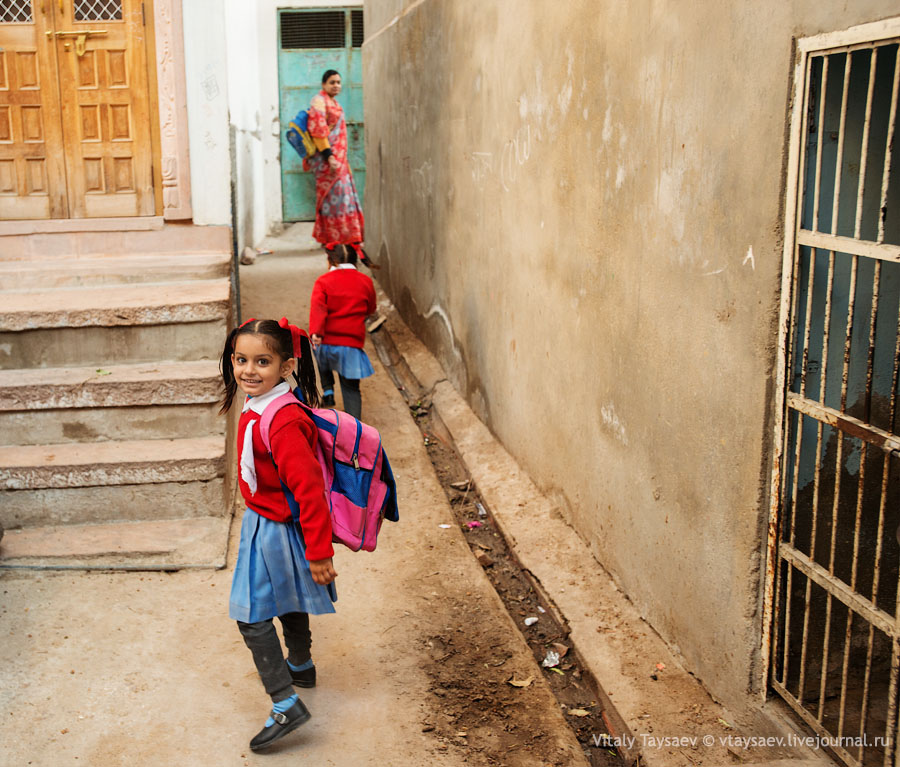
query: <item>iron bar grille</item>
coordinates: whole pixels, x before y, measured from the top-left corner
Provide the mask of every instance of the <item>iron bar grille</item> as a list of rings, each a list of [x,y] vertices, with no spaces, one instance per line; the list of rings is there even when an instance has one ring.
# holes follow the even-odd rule
[[[772,686],[846,764],[855,766],[895,765],[900,654],[900,567],[900,439],[898,425],[900,355],[900,190],[894,149],[900,72],[896,39],[811,55],[807,58],[800,154],[800,172],[788,342],[784,444],[770,676]]]
[[[3,0],[0,3],[0,23],[33,23],[32,3],[31,0]]]
[[[75,0],[74,7],[74,19],[77,21],[105,21],[122,20],[122,4],[121,0]]]
[[[364,25],[363,10],[351,10],[352,43],[352,47],[357,48],[361,47],[364,41]]]
[[[283,12],[280,17],[281,21],[281,49],[340,48],[346,47],[346,16],[344,11],[299,11],[297,12]]]

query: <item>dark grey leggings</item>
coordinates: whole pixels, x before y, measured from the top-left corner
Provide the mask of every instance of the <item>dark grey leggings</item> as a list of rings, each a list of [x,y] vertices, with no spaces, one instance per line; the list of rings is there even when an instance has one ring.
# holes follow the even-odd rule
[[[361,420],[361,404],[360,379],[349,379],[339,374],[343,403],[345,412]],[[329,369],[320,369],[319,372],[323,390],[333,389],[334,385],[334,377],[333,372]]]
[[[284,658],[283,651],[272,619],[252,623],[236,622],[247,646],[251,651],[257,669],[266,692],[274,703],[285,699],[294,694],[290,672]],[[307,613],[294,612],[279,616],[290,662],[296,666],[301,665],[310,659],[311,635],[309,628],[309,617]]]

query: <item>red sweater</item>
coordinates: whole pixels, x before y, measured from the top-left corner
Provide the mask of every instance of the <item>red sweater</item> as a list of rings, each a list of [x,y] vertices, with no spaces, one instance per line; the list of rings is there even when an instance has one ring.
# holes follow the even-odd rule
[[[291,490],[299,506],[301,527],[308,561],[322,560],[333,556],[331,520],[326,501],[322,471],[314,453],[317,437],[315,426],[299,406],[286,406],[277,412],[270,427],[271,458],[263,443],[258,422],[253,429],[252,439],[257,486],[256,494],[251,494],[250,488],[238,471],[240,491],[248,507],[265,517],[280,522],[291,521],[291,513],[280,480]],[[251,421],[259,421],[260,415],[250,409],[241,414],[238,429],[238,466],[240,464],[245,432]]]
[[[376,310],[376,303],[374,287],[372,279],[353,268],[334,268],[317,279],[312,291],[309,327],[310,334],[322,336],[324,344],[363,348],[365,340],[365,318]]]

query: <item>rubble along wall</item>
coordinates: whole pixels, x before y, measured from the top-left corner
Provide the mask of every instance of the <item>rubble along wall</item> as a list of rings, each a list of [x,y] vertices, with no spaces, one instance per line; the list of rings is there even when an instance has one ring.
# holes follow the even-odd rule
[[[782,220],[787,119],[793,66],[792,39],[889,17],[897,8],[888,0],[865,0],[839,8],[807,0],[779,3],[572,0],[565,3],[524,3],[519,0],[367,0],[364,60],[367,141],[366,244],[383,268],[378,277],[410,326],[421,336],[478,414],[542,487],[559,499],[559,508],[662,636],[681,650],[689,666],[717,697],[738,704],[760,684],[761,602],[773,421],[773,393],[783,241]]]

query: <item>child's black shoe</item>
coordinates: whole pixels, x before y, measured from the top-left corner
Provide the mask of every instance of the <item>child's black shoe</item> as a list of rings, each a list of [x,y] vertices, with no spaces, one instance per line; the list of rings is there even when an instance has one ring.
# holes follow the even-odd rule
[[[265,727],[250,741],[250,749],[256,751],[266,748],[310,719],[311,714],[299,698],[292,706],[283,713],[273,710],[269,716],[275,721],[271,726]]]
[[[312,688],[316,686],[316,670],[315,666],[310,667],[310,668],[299,671],[289,668],[290,674],[294,685],[303,688]]]

